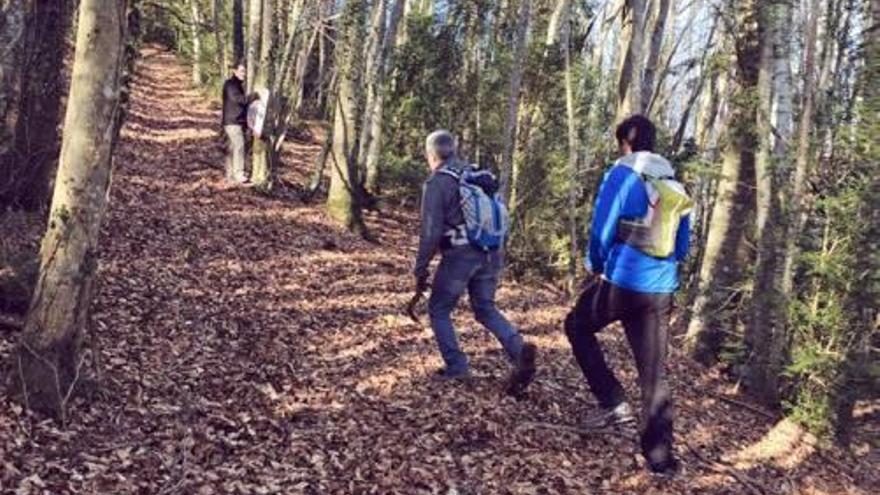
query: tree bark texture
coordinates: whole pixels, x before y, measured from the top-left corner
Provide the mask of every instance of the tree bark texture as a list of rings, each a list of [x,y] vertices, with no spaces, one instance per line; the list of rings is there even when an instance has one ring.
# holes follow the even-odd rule
[[[527,36],[531,15],[531,0],[520,0],[513,57],[513,65],[510,76],[506,120],[503,133],[501,166],[500,173],[500,192],[506,205],[509,205],[513,176],[513,158],[516,140],[518,116],[519,112],[522,79],[525,62]]]
[[[64,420],[66,402],[75,390],[82,363],[79,344],[86,329],[97,258],[97,243],[110,183],[112,153],[118,132],[118,119],[120,104],[120,78],[124,49],[125,1],[80,0],[75,58],[64,127],[59,169],[51,205],[47,231],[42,243],[40,272],[14,364],[25,401],[32,408],[52,413]]]
[[[358,127],[362,81],[362,50],[361,45],[365,32],[366,2],[362,0],[349,0],[345,5],[339,25],[339,35],[336,47],[336,58],[339,74],[337,96],[335,100],[335,108],[332,155],[330,163],[332,170],[330,187],[327,202],[329,214],[348,229],[362,235],[366,235],[366,229],[361,216],[357,160],[358,152]]]

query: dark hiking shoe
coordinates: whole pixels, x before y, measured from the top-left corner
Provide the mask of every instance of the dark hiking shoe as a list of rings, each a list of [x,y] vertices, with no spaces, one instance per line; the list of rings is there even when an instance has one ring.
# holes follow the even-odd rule
[[[651,475],[658,478],[665,479],[671,479],[677,476],[680,471],[680,464],[678,460],[671,456],[669,459],[661,462],[648,462],[648,468]]]
[[[459,371],[453,372],[444,367],[436,370],[433,377],[437,380],[442,381],[462,381],[466,382],[470,380],[471,376],[469,370]]]
[[[613,408],[602,408],[592,413],[585,418],[583,425],[586,428],[592,430],[615,426],[634,424],[636,419],[628,402],[623,402]]]
[[[536,367],[537,347],[533,344],[525,342],[516,363],[516,367],[511,374],[507,388],[508,394],[517,398],[521,398],[532,381],[536,371]]]

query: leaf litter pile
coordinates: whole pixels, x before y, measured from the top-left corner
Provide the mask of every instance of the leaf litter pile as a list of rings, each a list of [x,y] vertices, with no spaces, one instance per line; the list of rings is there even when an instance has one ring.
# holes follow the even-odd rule
[[[370,244],[338,229],[317,204],[300,202],[296,190],[304,186],[321,142],[304,140],[286,144],[279,172],[283,186],[271,197],[223,183],[223,151],[217,104],[189,86],[186,69],[169,53],[149,48],[140,63],[131,112],[117,151],[112,197],[102,236],[99,274],[87,351],[94,354],[95,391],[71,403],[66,426],[31,414],[5,395],[0,395],[0,494],[98,494],[434,493],[438,494],[639,493],[877,493],[876,449],[859,456],[818,445],[809,435],[738,397],[720,372],[695,366],[673,347],[669,368],[677,407],[676,440],[684,471],[672,481],[647,476],[632,430],[587,432],[578,428],[579,419],[596,406],[570,354],[561,326],[568,302],[552,289],[506,282],[500,291],[500,306],[528,338],[539,345],[539,374],[524,401],[501,394],[509,368],[497,343],[462,309],[456,317],[476,378],[468,384],[441,383],[431,378],[440,363],[429,329],[410,320],[403,311],[412,289],[411,270],[417,220],[411,207],[367,215],[378,244]],[[635,370],[619,329],[610,328],[600,337],[633,402],[638,403]],[[18,334],[9,326],[0,331],[0,359],[7,362]]]

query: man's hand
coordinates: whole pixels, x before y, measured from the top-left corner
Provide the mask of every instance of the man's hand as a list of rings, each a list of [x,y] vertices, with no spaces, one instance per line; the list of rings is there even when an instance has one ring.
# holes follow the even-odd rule
[[[407,305],[406,310],[407,313],[416,324],[420,324],[416,308],[422,298],[426,296],[429,286],[427,279],[427,276],[418,276],[416,279],[416,289],[415,293]]]

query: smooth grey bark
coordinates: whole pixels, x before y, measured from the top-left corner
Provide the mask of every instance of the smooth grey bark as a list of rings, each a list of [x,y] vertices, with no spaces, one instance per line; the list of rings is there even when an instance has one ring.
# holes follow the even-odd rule
[[[200,34],[201,14],[199,9],[198,0],[189,0],[191,16],[190,26],[193,56],[192,77],[194,85],[199,85],[202,83],[201,60],[202,56]]]
[[[363,236],[368,235],[361,213],[357,160],[358,150],[358,141],[357,124],[360,118],[362,77],[362,53],[361,44],[364,37],[364,25],[366,14],[366,2],[362,0],[348,0],[343,10],[339,25],[339,34],[336,47],[336,61],[339,73],[337,95],[335,101],[331,182],[327,202],[328,211],[333,218],[350,230]]]
[[[617,88],[617,108],[615,121],[619,122],[628,116],[640,110],[642,99],[641,95],[643,74],[645,25],[647,16],[646,7],[646,0],[625,0],[621,18],[620,52],[623,56],[621,58]]]
[[[500,173],[500,193],[506,205],[509,206],[513,179],[513,158],[516,141],[522,78],[524,70],[527,36],[531,15],[531,0],[520,0],[513,57],[513,65],[510,76],[506,120],[504,127]]]
[[[405,0],[395,0],[382,45],[377,77],[375,84],[375,98],[372,105],[368,105],[364,127],[367,132],[365,141],[361,143],[362,149],[366,148],[366,154],[364,158],[364,167],[366,171],[365,188],[369,194],[378,194],[379,180],[380,173],[379,162],[381,156],[385,95],[387,91],[386,82],[392,67],[394,52],[398,35],[399,24],[402,17]]]
[[[212,0],[212,19],[219,66],[219,73],[222,75],[228,70],[229,66],[227,50],[222,22],[223,0]]]
[[[255,69],[254,79],[252,86],[254,90],[268,96],[268,101],[263,102],[267,108],[261,137],[254,136],[252,159],[252,171],[251,178],[252,182],[257,189],[266,193],[271,192],[274,185],[273,168],[274,156],[272,142],[275,136],[275,130],[272,125],[277,109],[278,95],[273,91],[275,78],[275,67],[273,62],[276,56],[277,34],[277,0],[261,0],[262,4],[261,13],[262,25],[259,32],[261,33],[259,62]]]
[[[65,422],[65,406],[76,390],[83,362],[79,347],[86,329],[97,261],[97,244],[110,184],[112,152],[117,138],[124,42],[125,0],[80,0],[76,46],[71,84],[63,130],[63,141],[47,231],[42,243],[40,272],[12,368],[18,371],[18,385],[25,402],[31,408],[51,413]]]
[[[262,16],[263,0],[249,0],[248,7],[247,55],[246,69],[247,68],[246,82],[247,92],[252,92],[254,88],[254,82],[261,52],[262,26]]]
[[[648,52],[646,60],[641,93],[641,100],[639,108],[640,113],[646,113],[651,101],[655,86],[655,79],[660,67],[661,55],[668,17],[673,4],[672,0],[657,0],[656,13],[652,30]]]

